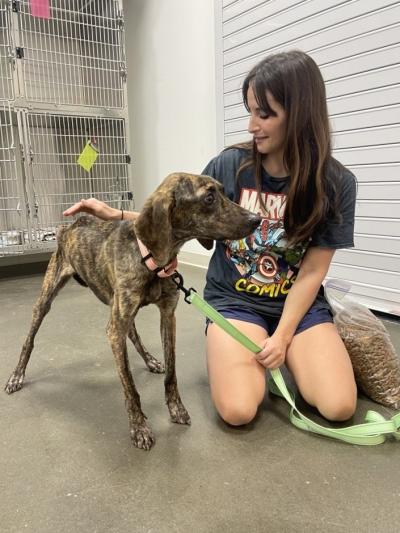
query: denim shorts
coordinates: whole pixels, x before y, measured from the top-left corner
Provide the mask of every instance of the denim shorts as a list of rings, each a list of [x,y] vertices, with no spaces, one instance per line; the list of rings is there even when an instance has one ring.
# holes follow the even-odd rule
[[[280,319],[268,317],[251,310],[241,309],[223,309],[218,311],[227,319],[234,319],[259,325],[265,329],[269,336],[273,335],[278,325]],[[298,325],[296,330],[295,335],[313,326],[324,323],[333,323],[332,313],[329,309],[321,308],[317,308],[313,306],[308,311]],[[206,335],[208,326],[212,321],[207,318],[205,331]]]

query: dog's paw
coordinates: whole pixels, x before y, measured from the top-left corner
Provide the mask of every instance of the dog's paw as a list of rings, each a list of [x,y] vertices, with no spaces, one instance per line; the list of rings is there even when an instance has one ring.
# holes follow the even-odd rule
[[[141,425],[130,429],[131,438],[133,445],[139,449],[150,450],[155,443],[155,439],[154,435],[149,427]]]
[[[21,389],[22,389],[24,380],[24,374],[22,374],[14,372],[10,377],[5,387],[5,391],[6,393],[11,394]]]
[[[186,409],[183,405],[182,403],[172,403],[172,402],[168,404],[169,411],[170,413],[171,419],[174,423],[191,425],[191,420],[189,415]]]
[[[163,363],[154,357],[149,355],[146,361],[146,364],[150,372],[155,373],[162,374],[160,373],[165,373],[165,368],[164,363]]]

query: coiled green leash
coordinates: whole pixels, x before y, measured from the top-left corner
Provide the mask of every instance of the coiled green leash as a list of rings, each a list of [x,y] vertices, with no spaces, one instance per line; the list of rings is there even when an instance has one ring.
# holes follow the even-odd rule
[[[400,412],[388,419],[375,411],[367,411],[364,423],[343,428],[329,428],[319,425],[302,414],[296,407],[293,396],[287,388],[280,369],[270,370],[271,378],[269,385],[270,392],[285,399],[291,407],[290,418],[291,423],[300,429],[353,444],[362,445],[375,445],[383,443],[388,436],[393,436],[396,440],[400,440]],[[258,353],[262,349],[229,322],[216,310],[201,298],[193,288],[187,289],[183,286],[183,279],[180,273],[176,272],[171,276],[177,287],[185,293],[185,301],[193,305],[241,344],[254,353]]]

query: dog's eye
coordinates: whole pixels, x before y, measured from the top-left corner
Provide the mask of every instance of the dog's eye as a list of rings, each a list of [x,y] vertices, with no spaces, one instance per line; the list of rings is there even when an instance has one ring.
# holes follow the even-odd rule
[[[210,192],[208,192],[206,196],[204,198],[204,202],[208,205],[209,205],[213,204],[215,200],[215,196],[214,193]]]

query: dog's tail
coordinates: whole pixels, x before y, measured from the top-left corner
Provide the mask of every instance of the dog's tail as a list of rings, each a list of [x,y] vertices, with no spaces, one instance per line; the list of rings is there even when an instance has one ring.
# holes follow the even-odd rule
[[[89,287],[88,286],[85,281],[82,280],[82,279],[79,275],[75,273],[74,275],[73,273],[73,278],[81,285],[85,287]]]

